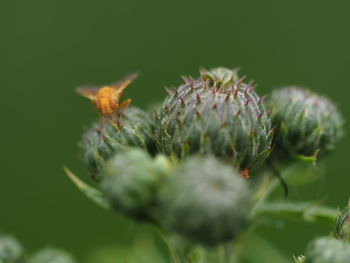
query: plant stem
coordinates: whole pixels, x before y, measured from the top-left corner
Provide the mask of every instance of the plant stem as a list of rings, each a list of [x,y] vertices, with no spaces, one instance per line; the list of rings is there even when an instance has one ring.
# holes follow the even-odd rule
[[[332,208],[318,205],[318,202],[294,202],[278,201],[276,202],[266,202],[255,207],[251,215],[252,220],[263,217],[286,218],[298,219],[309,222],[315,223],[319,223],[334,224],[339,210]]]

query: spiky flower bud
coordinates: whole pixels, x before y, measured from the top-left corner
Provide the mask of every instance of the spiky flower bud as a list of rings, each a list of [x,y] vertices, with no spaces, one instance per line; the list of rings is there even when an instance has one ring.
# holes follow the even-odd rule
[[[348,203],[348,204],[339,214],[336,221],[336,229],[335,233],[337,237],[347,241],[350,242],[350,199]]]
[[[107,199],[111,202],[112,206],[117,210],[126,214],[142,220],[147,220],[151,219],[152,207],[156,202],[157,189],[161,178],[167,169],[168,165],[166,158],[159,156],[154,159],[146,152],[143,150],[134,148],[127,150],[120,154],[116,155],[107,162],[102,172],[103,176],[102,185],[102,190]]]
[[[154,148],[151,130],[151,125],[150,116],[145,112],[135,107],[129,107],[125,112],[123,118],[123,126],[118,130],[107,121],[101,120],[97,122],[84,134],[81,146],[83,153],[83,159],[88,168],[91,173],[92,177],[98,180],[101,179],[100,173],[101,169],[104,165],[105,161],[115,154],[129,147],[136,146],[150,151]]]
[[[195,156],[183,161],[178,167],[173,169],[168,175],[166,185],[160,194],[161,209],[161,213],[160,217],[164,227],[184,236],[193,241],[214,245],[224,241],[230,240],[238,235],[244,227],[248,210],[250,206],[250,193],[248,185],[244,178],[230,166],[225,164],[210,156],[205,157]]]
[[[305,263],[350,263],[350,244],[334,238],[328,237],[323,237],[315,240],[308,245],[305,256],[306,256]]]
[[[0,235],[0,263],[24,263],[25,261],[25,254],[24,249],[20,243],[14,238],[10,236],[4,235]]]
[[[32,263],[75,263],[75,261],[71,255],[64,251],[58,249],[52,248],[46,248],[37,252],[31,257],[29,262]]]
[[[269,102],[272,109],[272,118],[274,123],[278,128],[276,143],[276,153],[288,156],[300,155],[305,156],[311,156],[316,157],[317,153],[320,157],[332,150],[341,136],[343,122],[340,114],[334,104],[328,99],[312,92],[298,87],[286,87],[273,92]]]
[[[272,136],[269,117],[260,97],[255,93],[253,85],[244,83],[242,79],[238,80],[237,72],[223,68],[218,68],[207,71],[202,71],[200,79],[184,78],[185,83],[172,91],[168,90],[168,95],[163,104],[162,110],[157,114],[155,132],[156,142],[158,150],[168,155],[175,155],[179,157],[184,157],[194,153],[211,154],[232,161],[236,167],[253,169],[263,162],[269,154]]]

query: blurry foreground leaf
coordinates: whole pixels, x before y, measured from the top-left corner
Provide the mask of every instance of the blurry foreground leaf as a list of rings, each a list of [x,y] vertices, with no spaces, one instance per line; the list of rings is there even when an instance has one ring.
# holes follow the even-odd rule
[[[5,235],[0,235],[0,263],[20,263],[25,262],[25,253],[24,249],[17,239],[11,236]]]

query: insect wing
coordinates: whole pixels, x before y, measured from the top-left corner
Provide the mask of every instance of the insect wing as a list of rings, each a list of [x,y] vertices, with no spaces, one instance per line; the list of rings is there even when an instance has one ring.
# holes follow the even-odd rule
[[[76,92],[81,95],[85,97],[91,99],[89,100],[94,100],[96,99],[96,95],[99,89],[99,87],[98,86],[88,85],[87,86],[83,86],[79,87],[76,88]]]
[[[137,78],[139,74],[138,73],[134,73],[129,75],[128,76],[121,80],[111,84],[111,88],[112,86],[115,91],[116,96],[117,95],[121,94],[124,89],[135,79]]]

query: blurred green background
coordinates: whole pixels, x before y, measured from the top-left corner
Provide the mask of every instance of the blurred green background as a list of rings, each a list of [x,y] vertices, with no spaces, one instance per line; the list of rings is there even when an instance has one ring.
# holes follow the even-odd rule
[[[128,247],[138,235],[150,235],[155,232],[151,226],[139,226],[123,217],[103,211],[89,201],[75,189],[62,172],[62,164],[67,164],[78,174],[90,181],[79,157],[78,143],[84,128],[96,118],[95,110],[89,102],[74,92],[74,86],[86,83],[108,83],[138,69],[142,74],[127,91],[127,96],[132,98],[134,104],[143,107],[162,100],[165,94],[162,87],[181,83],[180,76],[186,74],[197,76],[198,68],[202,66],[210,68],[216,66],[241,67],[241,72],[258,83],[258,92],[262,95],[279,86],[289,84],[299,84],[328,95],[339,105],[346,119],[350,113],[349,95],[350,35],[349,1],[295,1],[267,0],[216,1],[112,0],[101,1],[83,0],[1,0],[0,5],[0,62],[1,116],[0,231],[16,234],[30,250],[49,244],[64,248],[74,253],[83,263],[93,249],[105,245],[122,244]],[[346,137],[334,153],[325,160],[328,176],[308,190],[307,195],[314,198],[325,198],[325,203],[333,206],[344,205],[350,194],[347,162],[350,137]],[[287,221],[285,228],[266,227],[259,232],[273,242],[289,257],[302,253],[306,242],[317,234],[326,234],[332,229]],[[292,196],[302,199],[305,195],[297,189],[291,189]]]

